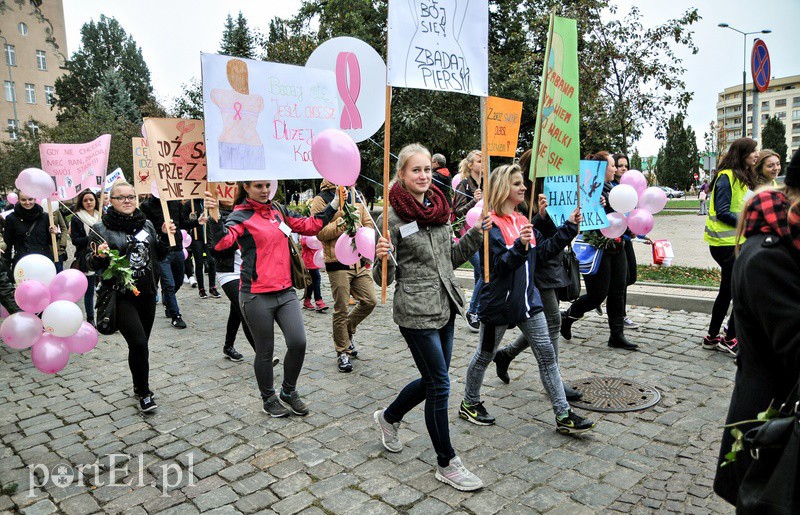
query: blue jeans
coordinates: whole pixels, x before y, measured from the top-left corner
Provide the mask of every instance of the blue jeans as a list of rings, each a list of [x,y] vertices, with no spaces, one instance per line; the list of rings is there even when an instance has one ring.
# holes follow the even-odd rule
[[[475,284],[468,310],[468,313],[477,314],[479,309],[479,299],[482,287],[484,283],[480,257],[480,251],[479,251],[469,258],[469,262],[473,267],[474,280]]]
[[[313,292],[314,300],[318,301],[322,300],[321,285],[321,275],[318,269],[308,269],[308,271],[312,281],[310,285],[305,289],[304,299],[311,299]]]
[[[169,318],[180,316],[180,312],[176,297],[177,292],[183,284],[184,274],[184,259],[182,251],[171,250],[164,259],[160,262],[162,295],[163,302],[166,308],[166,313]]]
[[[427,429],[436,453],[439,466],[446,467],[455,454],[450,441],[448,414],[448,406],[450,383],[448,371],[451,359],[454,329],[455,308],[451,306],[451,316],[449,322],[441,329],[412,329],[400,327],[400,330],[408,345],[421,376],[404,387],[398,396],[384,412],[385,420],[391,423],[400,422],[408,411],[425,401],[425,420]]]
[[[86,291],[84,295],[84,304],[86,315],[87,321],[92,322],[94,321],[94,298],[96,279],[96,275],[88,275],[86,276],[88,284]]]

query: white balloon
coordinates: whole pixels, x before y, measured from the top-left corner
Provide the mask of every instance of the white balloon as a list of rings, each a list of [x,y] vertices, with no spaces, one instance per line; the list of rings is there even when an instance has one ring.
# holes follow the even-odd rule
[[[44,311],[41,317],[45,331],[55,336],[66,337],[74,335],[81,327],[83,320],[83,316],[79,307],[73,302],[65,300],[58,300],[50,304]]]
[[[614,210],[620,213],[625,213],[629,212],[635,208],[638,202],[638,193],[632,186],[621,184],[612,188],[609,195],[609,203]]]
[[[17,284],[27,280],[36,280],[49,287],[50,283],[56,275],[56,269],[54,263],[50,259],[43,255],[37,254],[30,254],[21,258],[14,268],[14,279]]]

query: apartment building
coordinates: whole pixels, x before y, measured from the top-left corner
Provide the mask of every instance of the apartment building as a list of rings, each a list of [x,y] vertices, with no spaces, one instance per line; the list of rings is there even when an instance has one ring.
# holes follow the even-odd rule
[[[65,64],[68,56],[63,5],[62,0],[24,0],[0,1],[0,44],[3,48],[4,58],[0,67],[0,76],[3,83],[3,91],[0,103],[0,136],[4,140],[17,138],[21,128],[37,132],[39,124],[56,124],[56,113],[51,108],[54,95],[55,80],[65,72]]]

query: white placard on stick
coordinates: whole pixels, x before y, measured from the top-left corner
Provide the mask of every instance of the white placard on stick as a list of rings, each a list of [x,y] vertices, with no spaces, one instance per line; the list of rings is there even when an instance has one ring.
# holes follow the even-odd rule
[[[208,180],[214,182],[281,179],[319,178],[311,160],[311,142],[315,135],[328,128],[338,128],[339,114],[335,77],[332,71],[211,54],[201,54]]]
[[[357,142],[365,140],[377,132],[385,121],[385,97],[386,65],[378,52],[364,41],[351,37],[338,37],[327,40],[315,49],[306,63],[307,67],[329,70],[335,72],[339,112],[339,122],[337,127],[347,133]]]
[[[389,0],[388,27],[388,84],[394,87],[403,87],[462,93],[480,96],[488,96],[488,3],[484,0]]]

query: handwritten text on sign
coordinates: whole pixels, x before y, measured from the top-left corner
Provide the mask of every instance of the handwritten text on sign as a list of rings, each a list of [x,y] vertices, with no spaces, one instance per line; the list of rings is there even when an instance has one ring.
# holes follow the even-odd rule
[[[135,190],[137,194],[151,194],[151,183],[154,178],[153,164],[150,158],[146,140],[140,137],[134,137],[132,140],[133,166],[133,177]]]
[[[579,164],[581,181],[581,208],[584,220],[580,227],[584,230],[600,229],[609,225],[604,209],[600,203],[607,163],[600,161],[583,161]],[[557,227],[564,223],[577,205],[577,175],[546,177],[544,181],[544,193],[548,200],[547,212]]]
[[[488,97],[488,3],[481,1],[437,0],[389,0],[389,13],[388,84],[393,86],[463,93]]]
[[[522,102],[489,96],[487,108],[486,131],[488,154],[494,156],[514,157],[516,154],[522,109]]]
[[[207,174],[203,120],[166,119],[146,118],[144,122],[149,153],[152,160],[160,198],[164,200],[203,198],[206,187]]]
[[[40,144],[39,147],[42,169],[53,177],[56,187],[56,193],[52,196],[52,200],[65,200],[72,199],[85,189],[101,190],[106,173],[108,161],[111,135],[103,135],[88,143],[80,144]]]
[[[320,178],[311,160],[311,143],[315,135],[328,128],[337,128],[340,122],[336,81],[332,71],[209,54],[201,55],[209,176],[211,181]]]

